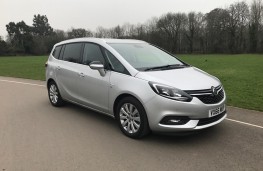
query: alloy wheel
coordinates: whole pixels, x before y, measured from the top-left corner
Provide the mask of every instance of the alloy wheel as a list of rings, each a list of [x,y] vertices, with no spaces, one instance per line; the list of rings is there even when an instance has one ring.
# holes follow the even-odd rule
[[[58,102],[58,90],[56,86],[57,85],[52,84],[50,87],[49,96],[52,103],[55,104]]]
[[[141,125],[141,121],[140,114],[136,107],[133,104],[129,103],[124,103],[120,109],[120,113],[119,113],[121,125],[126,132],[130,134],[132,134],[137,133]]]

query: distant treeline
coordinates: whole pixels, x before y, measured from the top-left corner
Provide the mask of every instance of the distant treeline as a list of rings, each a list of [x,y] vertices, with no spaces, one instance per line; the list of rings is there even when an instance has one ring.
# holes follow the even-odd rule
[[[245,2],[237,2],[224,9],[220,8],[215,9],[206,14],[193,12],[187,13],[174,13],[172,12],[165,14],[158,18],[153,18],[142,24],[132,25],[134,24],[126,24],[107,29],[99,26],[94,33],[88,29],[78,28],[74,28],[67,32],[60,30],[54,30],[48,22],[48,18],[44,15],[34,15],[32,27],[28,25],[23,21],[17,23],[11,22],[6,25],[8,35],[6,40],[0,39],[0,55],[32,54],[37,55],[48,54],[52,48],[54,44],[63,40],[74,38],[83,37],[116,38],[124,38],[144,40],[163,48],[173,53],[259,53],[263,53],[263,5],[262,0],[255,0],[249,5]]]

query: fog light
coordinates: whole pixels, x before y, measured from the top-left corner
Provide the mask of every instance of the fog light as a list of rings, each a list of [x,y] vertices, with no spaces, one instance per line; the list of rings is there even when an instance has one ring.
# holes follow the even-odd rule
[[[187,123],[190,119],[188,117],[184,116],[168,116],[164,117],[161,121],[160,124],[167,125],[183,125]]]
[[[172,119],[167,122],[176,123],[178,123],[182,120],[176,120]]]

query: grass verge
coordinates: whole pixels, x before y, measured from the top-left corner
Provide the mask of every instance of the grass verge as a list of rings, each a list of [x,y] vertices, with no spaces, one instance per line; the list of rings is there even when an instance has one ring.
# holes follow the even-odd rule
[[[0,75],[3,76],[13,77],[24,78],[39,80],[45,80],[45,66],[44,68],[45,63],[47,60],[47,56],[20,56],[18,57],[0,57]]]
[[[219,78],[223,84],[226,91],[228,100],[226,104],[238,107],[256,110],[263,111],[263,65],[263,55],[255,55],[246,54],[242,55],[178,55],[178,57],[186,62],[203,70]],[[45,80],[45,69],[44,65],[47,59],[47,56],[28,56],[26,57],[0,57],[0,75],[3,76],[15,77],[32,79],[39,80]]]
[[[181,59],[192,65],[197,67],[219,78],[223,84],[227,94],[227,104],[238,107],[263,111],[263,59],[263,55],[257,55],[244,54],[240,55],[178,55]]]

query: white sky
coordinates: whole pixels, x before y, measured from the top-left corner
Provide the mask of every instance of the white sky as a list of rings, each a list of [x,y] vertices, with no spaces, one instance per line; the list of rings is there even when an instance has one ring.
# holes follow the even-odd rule
[[[12,21],[17,22],[24,20],[28,25],[32,25],[33,15],[36,14],[47,15],[50,25],[55,29],[61,29],[66,31],[73,27],[76,28],[83,28],[95,31],[98,26],[102,26],[108,28],[115,26],[119,24],[129,23],[133,24],[142,23],[153,17],[157,17],[168,12],[188,12],[193,11],[206,13],[215,8],[220,7],[224,8],[234,2],[240,1],[242,0],[0,0],[0,36],[6,36],[7,34],[5,25]],[[246,0],[249,5],[252,0]]]

